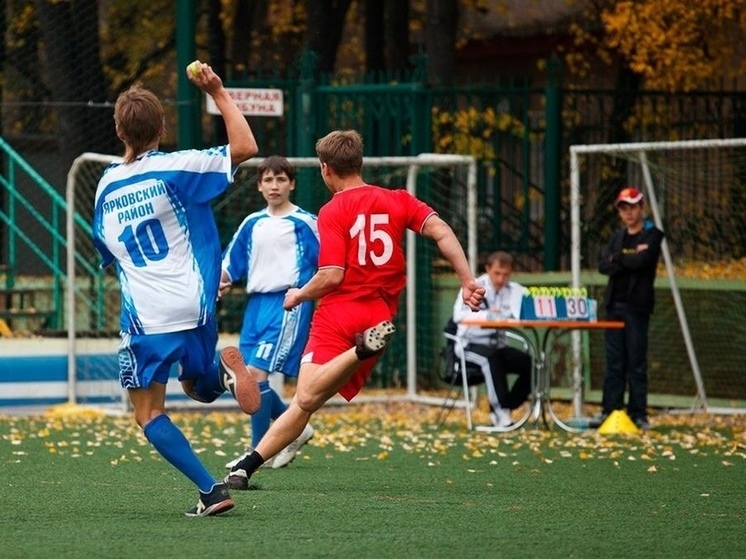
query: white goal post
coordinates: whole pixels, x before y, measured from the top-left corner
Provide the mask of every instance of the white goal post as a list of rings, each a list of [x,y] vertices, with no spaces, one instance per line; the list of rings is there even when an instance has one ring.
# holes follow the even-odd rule
[[[671,213],[665,214],[659,202],[659,194],[665,185],[666,174],[674,174],[671,167],[666,167],[666,163],[651,165],[650,156],[660,155],[663,160],[668,153],[686,151],[693,156],[697,151],[706,153],[710,150],[720,150],[746,147],[746,139],[711,139],[701,140],[615,144],[575,145],[570,147],[571,266],[573,287],[580,287],[582,268],[595,267],[595,262],[583,262],[581,254],[582,228],[581,208],[584,202],[581,192],[581,174],[586,173],[580,166],[589,156],[600,155],[627,160],[639,165],[632,183],[641,182],[655,225],[666,233],[665,218],[672,218]],[[716,409],[709,406],[700,364],[690,330],[675,271],[674,264],[668,241],[664,238],[662,252],[672,296],[692,375],[696,384],[696,404],[691,408],[712,412]],[[573,351],[575,358],[574,381],[574,409],[576,416],[582,416],[583,390],[580,368],[580,335],[573,335]],[[712,151],[686,168],[693,176],[696,166],[724,166],[720,158]],[[724,182],[730,175],[718,168],[718,174]],[[656,184],[653,171],[658,172],[659,182],[664,184]],[[697,184],[700,190],[706,190],[707,184]],[[703,197],[718,195],[704,191]],[[692,175],[690,181],[697,181]]]
[[[85,285],[95,283],[86,276],[93,273],[91,269],[93,260],[97,259],[90,242],[90,217],[93,195],[102,170],[111,162],[122,160],[118,156],[94,153],[84,153],[75,159],[68,173],[66,189],[67,212],[66,227],[67,252],[66,271],[66,300],[68,399],[70,404],[81,403],[80,357],[87,352],[81,350],[80,332],[86,328],[81,326],[81,315],[90,313],[87,309],[92,303],[81,304],[81,300],[89,296],[85,291]],[[465,199],[460,201],[465,209],[466,236],[465,249],[472,269],[476,271],[477,257],[476,209],[477,205],[477,165],[475,157],[444,154],[421,154],[417,156],[365,157],[363,161],[364,173],[377,168],[398,168],[402,176],[399,186],[406,180],[406,190],[418,196],[418,179],[422,169],[455,169],[464,185]],[[423,331],[422,325],[417,323],[416,302],[416,268],[417,234],[408,231],[406,242],[407,268],[406,301],[406,399],[434,403],[435,399],[417,394],[417,333]],[[289,162],[297,169],[309,168],[317,169],[319,164],[316,157],[289,158]],[[263,159],[255,158],[241,164],[238,169],[251,170],[260,165]],[[105,375],[107,387],[100,391],[106,395],[117,394],[117,389],[112,387],[111,375]],[[372,178],[369,182],[385,186],[395,186]],[[187,400],[179,400],[180,405],[201,405]],[[98,394],[97,390],[86,386],[84,393]],[[120,402],[111,402],[116,405],[127,405],[119,391]],[[89,291],[94,292],[95,288],[90,286]]]

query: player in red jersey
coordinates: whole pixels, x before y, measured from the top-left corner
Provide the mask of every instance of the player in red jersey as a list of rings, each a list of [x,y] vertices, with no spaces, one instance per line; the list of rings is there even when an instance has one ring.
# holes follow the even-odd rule
[[[308,341],[302,358],[296,393],[287,411],[274,422],[253,453],[235,465],[225,480],[232,489],[248,489],[248,480],[258,467],[297,438],[313,413],[337,392],[350,401],[363,386],[378,358],[394,332],[393,318],[397,312],[400,294],[406,283],[406,263],[403,242],[407,229],[432,239],[456,272],[463,290],[464,304],[477,311],[486,291],[477,284],[460,243],[449,225],[429,206],[404,190],[392,190],[366,184],[361,176],[363,156],[362,138],[355,130],[333,131],[316,143],[316,151],[320,161],[322,178],[334,197],[320,209],[317,222],[320,238],[318,270],[312,279],[301,288],[289,289],[285,297],[284,308],[291,309],[304,301],[321,299],[313,318]]]

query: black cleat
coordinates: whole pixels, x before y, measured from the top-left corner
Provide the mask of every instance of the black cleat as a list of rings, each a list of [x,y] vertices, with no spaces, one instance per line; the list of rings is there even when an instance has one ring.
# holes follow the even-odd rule
[[[185,513],[188,517],[196,517],[211,516],[221,514],[233,508],[235,504],[224,483],[218,483],[214,485],[209,493],[202,493],[200,490],[200,498],[196,505]]]

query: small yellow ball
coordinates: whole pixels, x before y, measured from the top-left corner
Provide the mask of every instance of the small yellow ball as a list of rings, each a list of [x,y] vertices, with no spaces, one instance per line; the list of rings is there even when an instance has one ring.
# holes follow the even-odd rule
[[[192,76],[197,77],[199,74],[201,70],[201,62],[199,61],[195,61],[191,63],[190,63],[188,67],[188,69],[190,72]]]

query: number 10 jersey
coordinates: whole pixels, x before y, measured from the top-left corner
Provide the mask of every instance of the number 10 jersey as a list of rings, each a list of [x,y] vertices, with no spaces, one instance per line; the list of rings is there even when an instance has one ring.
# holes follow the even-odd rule
[[[210,201],[224,191],[232,181],[233,174],[228,145],[205,150],[188,150],[169,153],[150,151],[140,156],[132,164],[114,163],[106,169],[97,187],[93,219],[93,237],[95,246],[103,258],[102,267],[115,262],[121,289],[121,307],[120,324],[122,331],[132,334],[151,334],[183,331],[206,324],[214,314],[220,271],[221,246]]]

